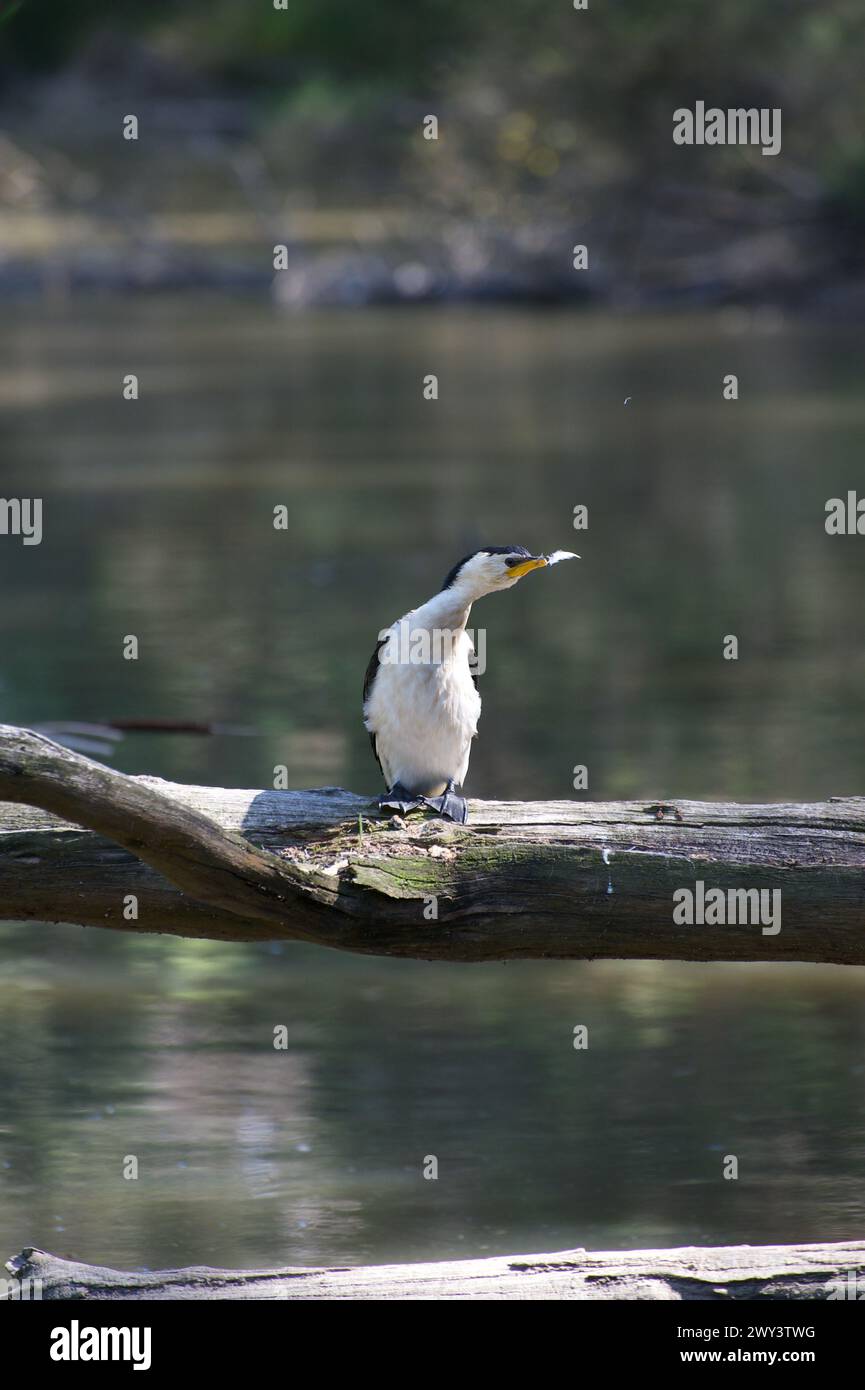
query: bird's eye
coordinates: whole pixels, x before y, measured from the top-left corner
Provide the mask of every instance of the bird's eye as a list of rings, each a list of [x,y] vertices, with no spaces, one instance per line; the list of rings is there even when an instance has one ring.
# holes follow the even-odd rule
[[[519,564],[524,563],[526,557],[522,556],[515,556],[506,558],[506,567],[511,568],[516,566]]]

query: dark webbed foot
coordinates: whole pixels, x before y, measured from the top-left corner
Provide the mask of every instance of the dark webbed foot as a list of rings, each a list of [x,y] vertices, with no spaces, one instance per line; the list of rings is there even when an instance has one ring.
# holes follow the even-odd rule
[[[406,814],[413,810],[420,810],[425,808],[426,802],[424,798],[414,796],[398,782],[387,792],[382,794],[378,799],[378,804],[381,810],[392,810],[401,814]]]
[[[449,782],[444,793],[438,797],[415,796],[398,782],[387,792],[382,794],[376,801],[382,811],[392,811],[403,815],[415,810],[430,809],[461,824],[465,824],[467,820],[467,802],[454,788],[453,782]]]
[[[455,791],[453,782],[449,782],[445,792],[441,796],[424,798],[426,805],[435,810],[441,815],[449,818],[458,823],[463,824],[467,823],[467,803],[464,797]]]

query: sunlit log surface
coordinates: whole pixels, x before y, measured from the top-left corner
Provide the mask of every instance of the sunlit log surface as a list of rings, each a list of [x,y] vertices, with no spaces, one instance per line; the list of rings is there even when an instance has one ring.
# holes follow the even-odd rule
[[[44,1300],[239,1300],[438,1299],[721,1300],[772,1300],[845,1298],[865,1277],[865,1242],[822,1245],[699,1248],[693,1247],[652,1251],[586,1252],[581,1250],[409,1265],[232,1271],[200,1267],[163,1271],[131,1273],[64,1260],[31,1248],[6,1263],[12,1279],[20,1281],[20,1297],[31,1296],[36,1289]]]
[[[241,941],[301,940],[357,952],[460,962],[536,958],[622,958],[749,961],[785,960],[865,964],[865,798],[846,796],[808,804],[745,805],[695,802],[470,802],[470,824],[462,828],[434,817],[384,818],[368,799],[336,788],[286,792],[193,787],[119,773],[26,730],[0,725],[0,919],[75,923],[119,930]],[[781,930],[767,935],[759,925],[676,925],[673,893],[700,883],[724,890],[781,890]]]

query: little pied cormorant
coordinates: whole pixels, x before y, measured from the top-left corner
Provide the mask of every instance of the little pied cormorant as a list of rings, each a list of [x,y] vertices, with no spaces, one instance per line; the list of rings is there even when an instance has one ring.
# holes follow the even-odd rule
[[[381,636],[367,668],[363,692],[364,722],[389,791],[378,799],[380,807],[403,812],[428,807],[463,824],[467,818],[466,802],[460,792],[467,770],[481,708],[476,678],[469,665],[473,644],[465,629],[472,603],[486,594],[513,587],[528,572],[577,556],[561,550],[548,555],[534,555],[522,546],[487,547],[463,558],[448,574],[439,593],[426,603],[401,617]]]

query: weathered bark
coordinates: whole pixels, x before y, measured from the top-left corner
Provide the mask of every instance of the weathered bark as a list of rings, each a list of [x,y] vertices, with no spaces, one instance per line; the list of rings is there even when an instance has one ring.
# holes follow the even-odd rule
[[[57,1300],[232,1300],[445,1299],[718,1300],[722,1301],[844,1298],[865,1277],[865,1243],[852,1242],[821,1245],[663,1249],[654,1251],[588,1252],[581,1250],[411,1265],[231,1271],[202,1267],[140,1273],[130,1273],[63,1260],[39,1250],[27,1249],[6,1264],[7,1271],[22,1283],[21,1297],[33,1295],[23,1281],[41,1281],[41,1298]]]
[[[298,939],[358,952],[458,961],[518,958],[638,958],[865,963],[865,799],[849,797],[809,804],[743,805],[698,802],[540,803],[471,802],[469,826],[413,816],[405,823],[382,817],[370,801],[333,787],[303,793],[190,787],[118,773],[25,730],[0,725],[0,802],[0,866],[0,919],[62,921],[125,930],[233,940]],[[683,926],[673,923],[673,892],[701,881],[709,888],[782,890],[781,932],[766,936],[759,925]],[[125,919],[124,899],[137,897],[138,920]]]

